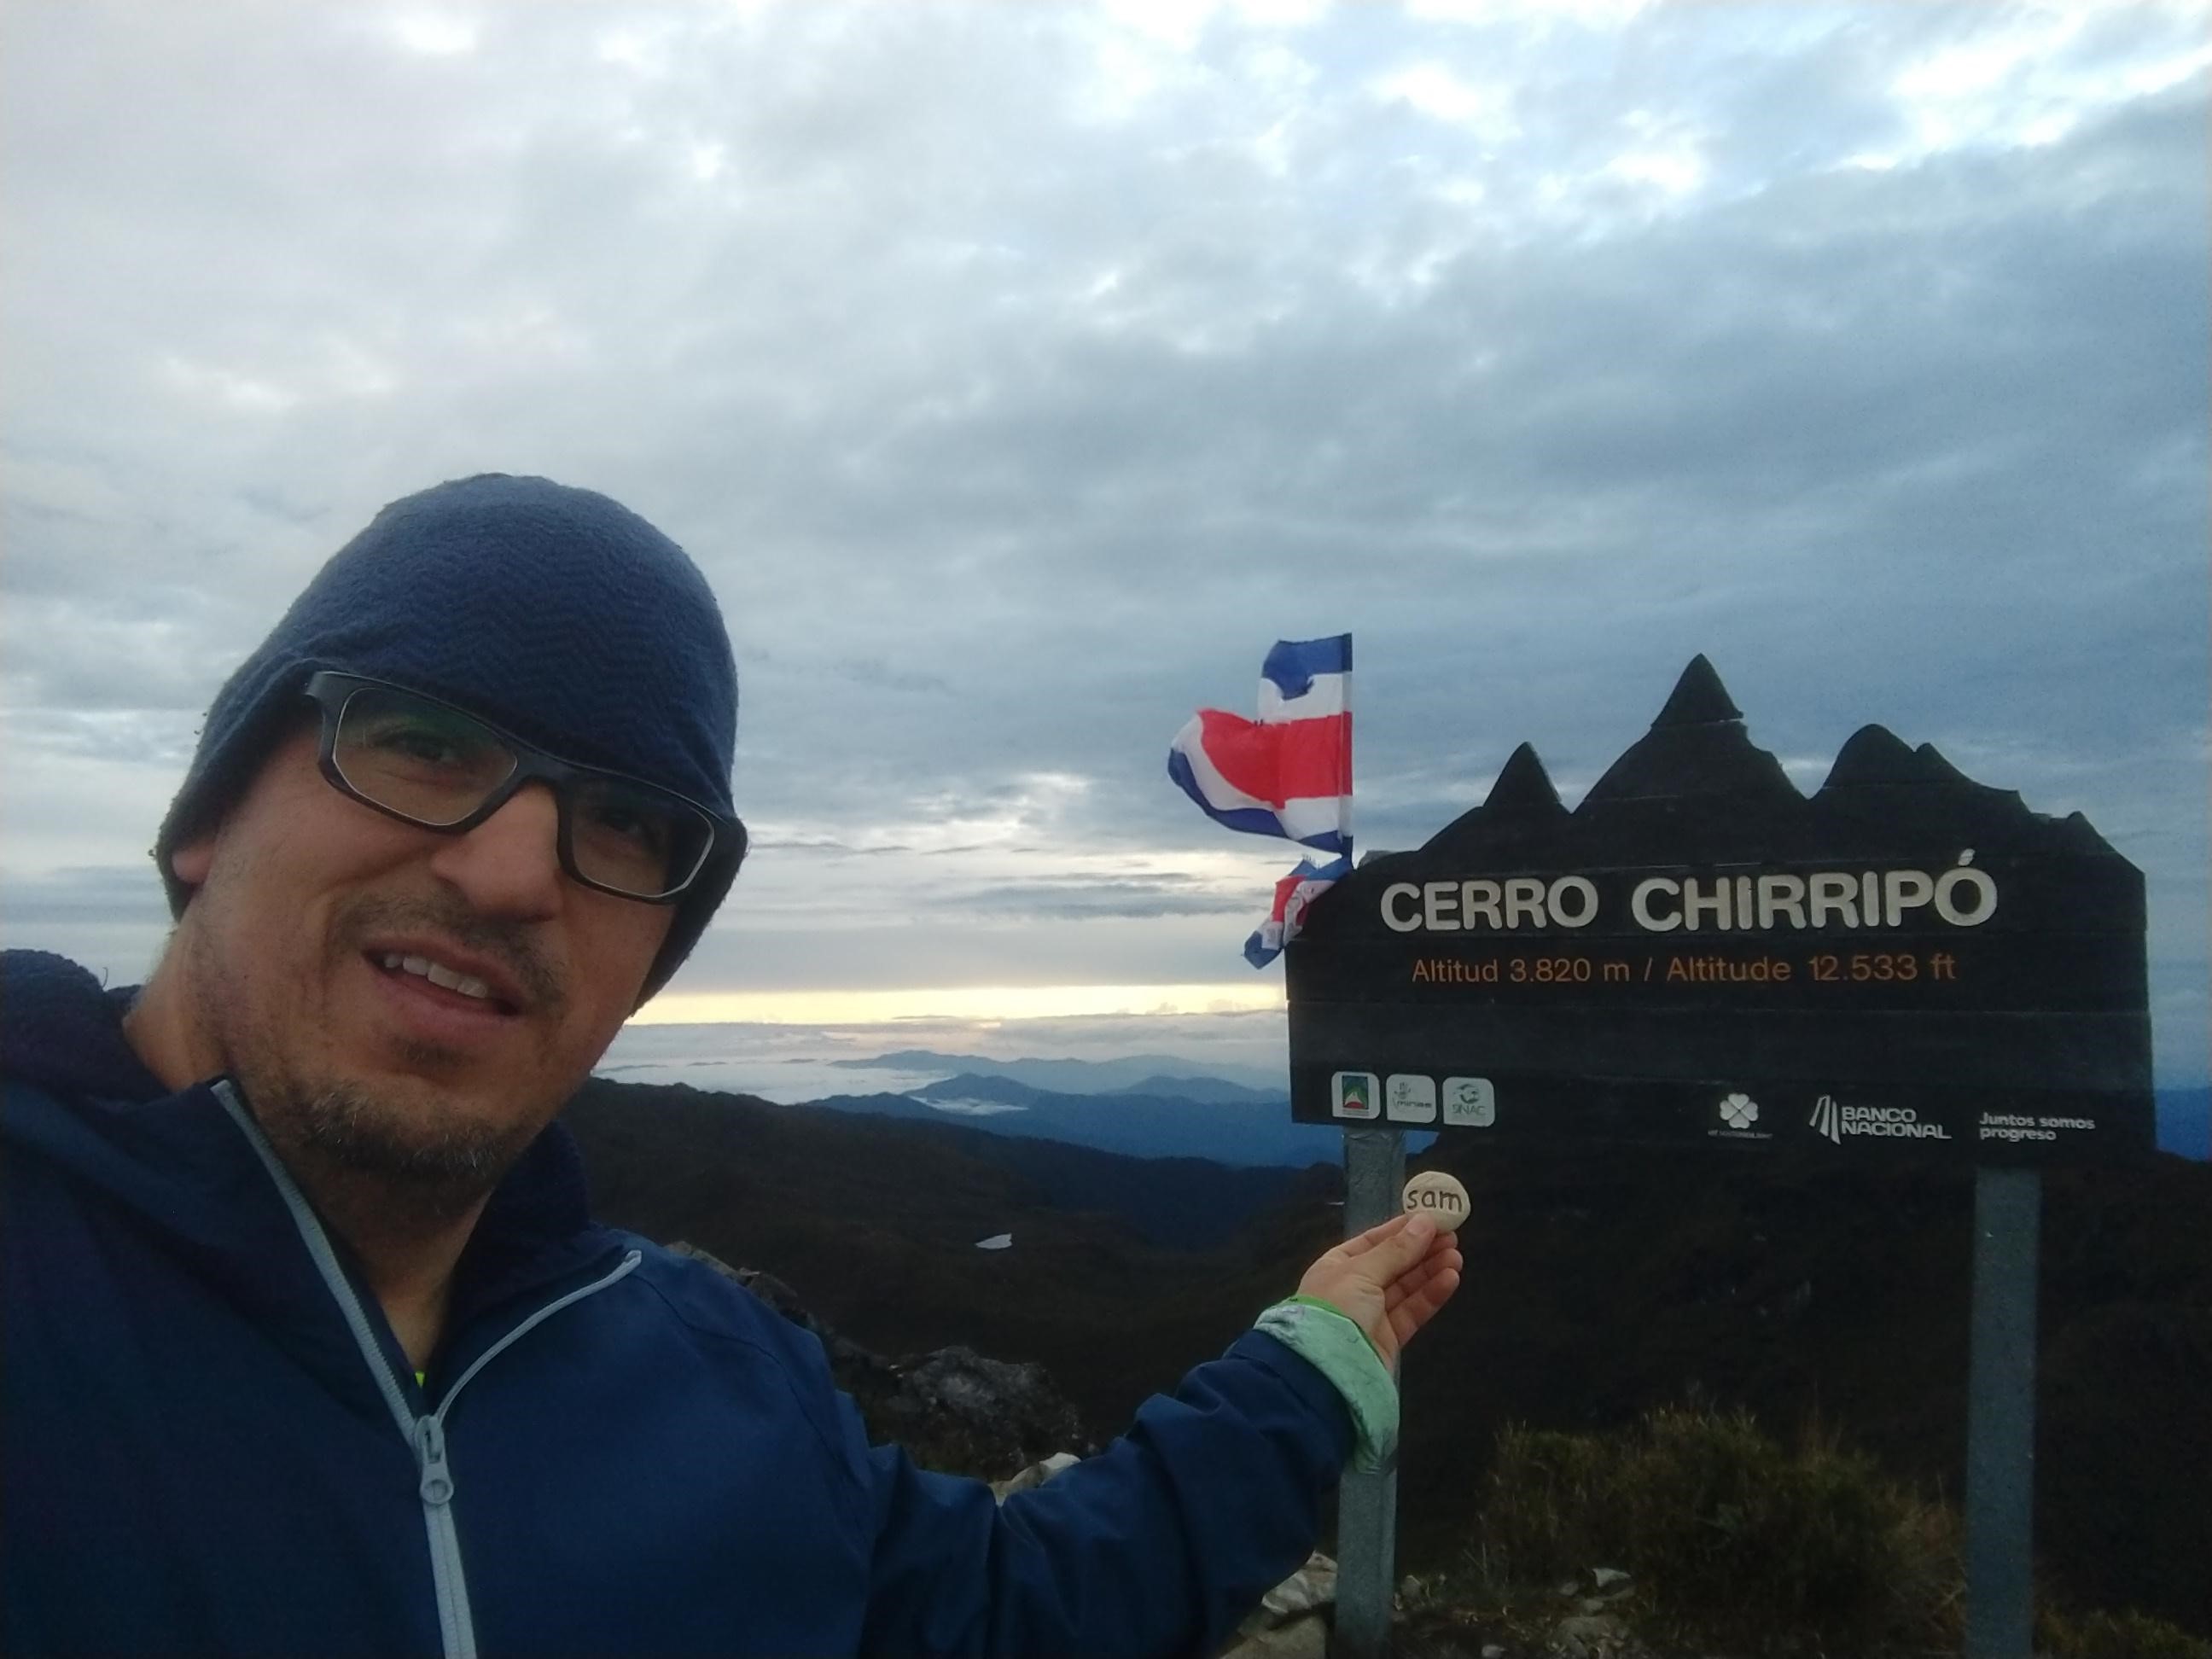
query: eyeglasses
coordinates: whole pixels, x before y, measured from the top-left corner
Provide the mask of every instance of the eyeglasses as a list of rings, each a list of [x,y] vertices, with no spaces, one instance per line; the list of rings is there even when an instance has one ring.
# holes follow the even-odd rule
[[[563,871],[586,887],[647,902],[672,903],[717,860],[734,870],[746,851],[747,836],[742,823],[659,786],[556,757],[449,703],[371,678],[326,671],[311,676],[305,692],[322,710],[319,769],[340,792],[396,819],[441,832],[463,834],[488,820],[526,783],[540,780],[550,785],[557,803],[557,853]]]

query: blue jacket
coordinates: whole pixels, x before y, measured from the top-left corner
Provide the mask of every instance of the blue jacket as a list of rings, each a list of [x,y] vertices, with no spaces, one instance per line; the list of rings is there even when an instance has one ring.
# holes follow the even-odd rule
[[[459,1268],[446,1337],[420,1387],[341,1243],[323,1230],[222,1079],[171,1094],[143,1069],[118,1028],[128,1000],[58,957],[9,951],[0,966],[0,1071],[5,1071],[3,1504],[6,1653],[515,1654],[1149,1653],[1205,1651],[1307,1553],[1352,1437],[1344,1406],[1322,1376],[1270,1338],[1252,1333],[1142,1409],[1123,1438],[1047,1486],[998,1506],[981,1484],[919,1471],[897,1449],[869,1447],[816,1341],[719,1274],[588,1218],[578,1155],[557,1125],[537,1140],[491,1200]]]

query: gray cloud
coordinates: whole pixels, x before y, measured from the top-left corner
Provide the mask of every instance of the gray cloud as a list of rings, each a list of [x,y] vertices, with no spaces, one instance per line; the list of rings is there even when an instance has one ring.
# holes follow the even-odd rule
[[[314,566],[392,495],[484,466],[550,471],[629,500],[693,549],[723,599],[745,677],[738,795],[760,840],[731,913],[684,982],[844,982],[851,917],[926,915],[871,958],[872,983],[920,983],[936,972],[1182,980],[1241,975],[1231,890],[1165,883],[1158,860],[1209,860],[1224,846],[1160,775],[1165,740],[1198,702],[1244,710],[1270,639],[1352,629],[1358,638],[1362,837],[1412,846],[1474,801],[1516,741],[1534,740],[1571,799],[1645,725],[1691,653],[1712,654],[1763,744],[1819,771],[1856,725],[1875,720],[2050,812],[2083,810],[2151,876],[2163,1064],[2202,1076],[2206,1020],[2207,330],[2203,31],[2192,7],[1664,7],[1573,22],[1545,8],[1451,19],[1356,5],[1279,27],[1224,6],[1152,33],[1079,7],[494,8],[448,27],[340,7],[116,5],[27,11],[3,59],[9,259],[0,300],[13,390],[0,422],[9,894],[69,860],[128,862],[158,809],[200,707]],[[1038,850],[1146,861],[1121,878],[1041,869]],[[1267,849],[1247,839],[1252,916],[1265,907]]]
[[[1137,880],[1107,878],[986,885],[947,903],[945,907],[980,916],[1061,921],[1102,916],[1139,918],[1169,916],[1243,916],[1253,905],[1250,896],[1206,890],[1188,878]]]

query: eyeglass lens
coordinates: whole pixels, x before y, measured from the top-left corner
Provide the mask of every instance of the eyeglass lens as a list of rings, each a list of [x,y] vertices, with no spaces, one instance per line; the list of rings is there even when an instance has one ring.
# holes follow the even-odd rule
[[[445,828],[466,819],[514,775],[521,760],[502,735],[460,712],[398,691],[366,687],[349,696],[339,718],[333,758],[347,784],[367,799],[428,827]],[[712,823],[688,803],[617,779],[586,774],[564,780],[558,785],[576,875],[639,898],[663,896],[684,886],[699,869],[713,842]]]

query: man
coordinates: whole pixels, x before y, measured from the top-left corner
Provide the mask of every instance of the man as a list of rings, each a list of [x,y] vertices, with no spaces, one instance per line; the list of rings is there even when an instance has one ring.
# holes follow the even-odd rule
[[[1311,1547],[1321,1500],[1356,1444],[1379,1453],[1395,1421],[1386,1363],[1453,1291],[1460,1258],[1425,1221],[1395,1222],[1322,1256],[1291,1303],[1139,1414],[1110,1449],[1000,1509],[982,1486],[917,1471],[895,1449],[868,1448],[815,1342],[718,1275],[588,1219],[574,1148],[553,1118],[629,1014],[683,962],[727,890],[746,846],[729,796],[737,689],[726,631],[705,580],[674,544],[610,500],[538,480],[483,476],[397,501],[327,565],[218,696],[154,850],[178,926],[143,990],[109,993],[61,958],[11,951],[5,976],[5,1650],[10,1653],[1141,1653],[1207,1649]]]

